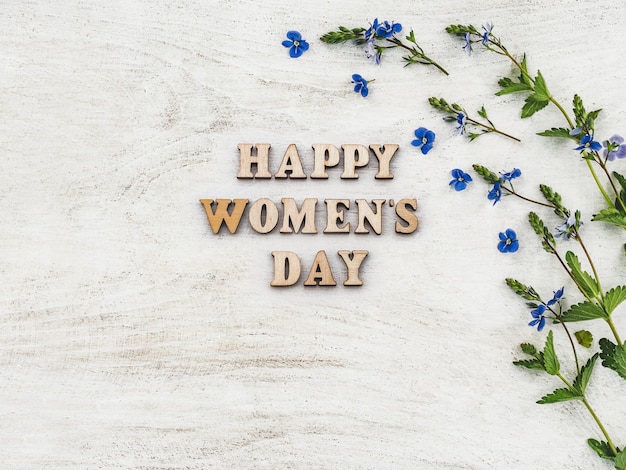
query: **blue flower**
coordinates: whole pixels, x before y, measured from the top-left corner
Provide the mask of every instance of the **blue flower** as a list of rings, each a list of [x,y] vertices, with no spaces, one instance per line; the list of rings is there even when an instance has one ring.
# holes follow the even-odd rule
[[[508,252],[512,253],[517,251],[519,247],[519,243],[515,231],[509,228],[510,229],[506,229],[505,233],[501,232],[499,233],[499,237],[500,241],[498,244],[498,250],[503,253],[507,253]]]
[[[402,25],[398,23],[392,23],[394,22],[389,23],[388,21],[384,21],[384,23],[381,23],[379,26],[374,28],[377,36],[384,38],[389,38],[393,36],[393,34],[400,32],[402,29]]]
[[[373,37],[371,37],[366,43],[365,50],[365,54],[367,58],[371,60],[376,64],[380,64],[381,58],[381,54],[374,44]]]
[[[624,138],[618,135],[614,135],[608,140],[603,143],[605,149],[603,153],[604,156],[607,160],[612,161],[616,158],[622,158],[626,157],[626,144],[623,144]]]
[[[564,285],[563,287],[556,291],[555,291],[553,296],[551,300],[546,303],[547,307],[551,306],[560,301],[563,296],[564,292]]]
[[[488,199],[494,201],[493,204],[494,205],[499,201],[500,201],[502,195],[500,182],[496,181],[493,188],[489,191],[488,195]]]
[[[376,34],[376,31],[379,26],[378,20],[376,17],[373,22],[370,26],[364,33],[365,39],[369,41],[374,39],[374,35]]]
[[[501,175],[500,182],[509,181],[520,176],[521,176],[521,170],[514,168],[511,172],[501,173]]]
[[[593,140],[593,136],[589,134],[585,134],[581,139],[579,143],[580,145],[574,150],[578,150],[582,152],[588,150],[595,151],[599,151],[603,146],[598,142]]]
[[[471,55],[472,52],[471,37],[470,33],[465,33],[464,38],[464,45],[461,47],[469,54],[467,55]]]
[[[489,41],[489,37],[493,28],[493,23],[489,22],[487,22],[485,26],[484,24],[482,27],[484,31],[483,35],[482,36],[482,43],[483,45],[487,45]]]
[[[423,127],[420,127],[414,131],[416,139],[411,142],[411,145],[418,147],[421,147],[421,152],[425,155],[432,149],[435,138],[435,133]]]
[[[303,39],[298,31],[288,31],[286,35],[289,40],[282,41],[282,46],[289,48],[289,54],[292,58],[296,58],[300,57],[303,53],[309,49],[309,43]]]
[[[467,183],[472,182],[472,179],[470,175],[457,168],[452,170],[451,174],[453,178],[448,185],[453,185],[456,191],[461,191],[467,188]]]
[[[352,74],[352,81],[355,85],[354,87],[354,91],[361,94],[364,97],[368,96],[369,91],[367,86],[369,82],[362,77],[361,75],[357,74]]]
[[[571,214],[564,222],[564,223],[556,228],[557,232],[555,235],[557,238],[562,236],[566,239],[569,239],[575,237],[577,228],[578,228],[575,215]],[[582,225],[582,222],[579,222],[578,225]]]
[[[535,309],[530,312],[533,318],[533,320],[527,324],[530,326],[534,326],[537,325],[537,330],[541,332],[544,327],[546,322],[545,313],[546,309],[546,305],[542,304]]]
[[[457,123],[457,127],[456,128],[459,133],[459,135],[464,135],[466,130],[465,125],[466,127],[466,123],[467,117],[464,113],[458,113],[456,119]]]

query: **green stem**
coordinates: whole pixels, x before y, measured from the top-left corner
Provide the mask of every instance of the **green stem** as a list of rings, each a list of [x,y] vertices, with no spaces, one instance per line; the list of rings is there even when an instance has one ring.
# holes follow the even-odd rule
[[[552,205],[531,199],[523,196],[516,192],[512,189],[510,189],[504,186],[501,186],[501,189],[506,191],[506,192],[519,198],[525,201],[552,209],[556,209],[556,207]]]
[[[611,317],[609,316],[606,320],[619,346],[623,344],[614,324]]]
[[[600,298],[603,304],[604,302],[604,296],[603,291],[598,273],[587,249],[577,229],[576,231],[576,238],[583,250],[591,267],[597,284],[600,291]]]
[[[521,142],[521,140],[509,134],[499,130],[492,125],[493,126],[490,126],[486,125],[468,117],[466,119],[473,124],[482,127],[486,129],[490,132],[494,132],[514,140],[518,142]]]
[[[415,49],[406,45],[400,40],[394,36],[390,38],[384,38],[389,42],[408,51],[413,55],[425,60],[424,64],[429,65],[433,65],[448,77],[449,74],[444,68],[434,61],[428,57],[422,52],[418,51]]]
[[[615,207],[612,200],[611,199],[606,192],[601,183],[592,165],[592,164],[591,160],[587,159],[585,159],[585,160],[590,171],[597,185],[609,207],[613,208]]]

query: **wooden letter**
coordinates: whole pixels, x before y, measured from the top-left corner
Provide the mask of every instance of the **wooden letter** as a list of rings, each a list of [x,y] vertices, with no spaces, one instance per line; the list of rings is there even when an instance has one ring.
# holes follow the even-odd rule
[[[342,227],[337,226],[337,222],[344,222],[344,209],[338,210],[338,205],[342,205],[348,210],[350,206],[350,200],[346,199],[327,199],[324,201],[327,206],[327,224],[324,233],[350,233],[350,223],[348,223]]]
[[[287,148],[280,166],[274,177],[277,178],[285,178],[302,179],[307,177],[304,172],[300,157],[297,148],[295,144],[290,144]],[[288,176],[287,172],[291,172]]]
[[[295,253],[288,251],[274,251],[271,253],[274,258],[274,278],[270,283],[271,286],[281,287],[294,285],[299,280],[301,272],[301,263],[299,258]]]
[[[240,220],[249,201],[248,199],[236,199],[232,200],[228,199],[216,199],[217,205],[215,211],[212,210],[213,199],[201,199],[200,201],[203,205],[209,221],[213,233],[217,234],[224,222],[232,235],[237,231]],[[228,212],[228,208],[234,201],[234,206],[230,215]]]
[[[395,209],[396,213],[400,219],[407,223],[407,225],[403,225],[397,220],[395,226],[395,232],[406,234],[413,233],[418,227],[418,219],[416,215],[408,210],[407,206],[411,207],[415,211],[417,208],[417,203],[416,199],[401,199],[397,204]]]
[[[261,198],[256,201],[250,206],[249,213],[249,223],[256,232],[264,234],[271,232],[276,226],[278,222],[278,210],[274,202],[266,198]]]
[[[280,230],[281,233],[292,233],[290,222],[293,226],[295,233],[298,233],[304,221],[304,228],[302,229],[302,233],[317,233],[317,229],[315,223],[315,214],[317,199],[313,198],[306,198],[302,204],[302,210],[298,212],[298,208],[294,198],[282,198],[281,200],[283,204],[283,224]]]
[[[316,286],[319,279],[319,286],[337,286],[331,270],[325,251],[322,250],[317,253],[307,279],[304,283],[305,286]]]
[[[314,150],[314,170],[310,178],[327,179],[328,175],[325,170],[328,167],[332,167],[338,165],[340,157],[338,148],[331,144],[313,144],[312,147]]]
[[[260,178],[264,179],[271,178],[271,174],[269,171],[269,150],[271,146],[270,144],[256,144],[256,155],[252,155],[253,144],[238,144],[238,148],[240,152],[240,169],[237,178]],[[254,163],[257,167],[256,175],[253,175],[251,170]]]
[[[359,270],[363,261],[368,254],[368,250],[355,250],[351,251],[341,250],[338,253],[344,261],[348,270],[348,275],[347,280],[342,284],[345,286],[359,286],[363,285],[363,281],[359,277]]]
[[[373,211],[368,203],[365,199],[358,199],[356,200],[358,212],[358,225],[354,233],[371,233],[365,227],[365,221],[366,219],[376,234],[380,235],[382,230],[382,205],[387,201],[384,199],[375,199],[371,201],[376,205],[376,212]]]
[[[366,166],[369,162],[369,151],[367,147],[359,144],[343,144],[342,148],[344,152],[344,170],[340,177],[343,179],[355,179],[359,177],[355,170],[356,167],[361,167]]]
[[[390,162],[393,157],[400,146],[397,144],[385,144],[382,146],[372,144],[370,147],[374,153],[379,163],[379,170],[375,177],[377,179],[391,179],[395,176],[390,171]],[[381,148],[384,152],[380,153]]]

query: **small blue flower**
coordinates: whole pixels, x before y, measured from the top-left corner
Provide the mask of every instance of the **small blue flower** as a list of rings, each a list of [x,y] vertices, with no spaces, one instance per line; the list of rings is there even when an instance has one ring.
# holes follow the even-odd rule
[[[465,33],[464,38],[464,45],[461,47],[469,54],[467,55],[471,55],[472,52],[471,37],[470,33]]]
[[[400,32],[402,29],[402,25],[398,23],[392,23],[394,22],[389,23],[388,21],[384,21],[384,23],[381,23],[375,30],[377,36],[384,38],[389,38],[393,36],[393,34]]]
[[[533,318],[533,320],[528,323],[529,326],[533,326],[537,325],[537,330],[541,332],[544,327],[546,322],[545,313],[546,309],[546,305],[542,304],[535,309],[530,312]]]
[[[369,92],[368,87],[368,81],[364,79],[361,75],[357,74],[352,74],[352,81],[355,85],[354,87],[354,91],[361,94],[363,97],[367,97]]]
[[[472,177],[459,168],[456,168],[450,172],[450,173],[454,179],[450,182],[450,186],[454,186],[455,191],[462,191],[467,187],[467,183],[472,183]]]
[[[463,113],[458,113],[457,116],[456,120],[457,124],[456,128],[459,133],[459,135],[464,135],[466,130],[466,124],[467,116]]]
[[[425,155],[432,149],[435,138],[435,133],[423,127],[420,127],[414,131],[416,139],[411,142],[411,145],[418,147],[421,147],[421,152]]]
[[[557,237],[562,237],[566,239],[570,239],[576,236],[577,224],[575,215],[571,214],[564,222],[564,223],[556,228],[557,232],[555,235]],[[583,223],[579,221],[578,225],[582,225]]]
[[[493,188],[489,191],[488,196],[488,200],[494,200],[493,205],[500,201],[502,195],[501,186],[499,181],[495,181]]]
[[[614,135],[608,140],[603,143],[605,149],[603,153],[604,156],[607,160],[612,161],[616,158],[622,158],[626,157],[626,144],[623,144],[624,138],[618,135]]]
[[[482,27],[484,31],[483,35],[482,36],[482,43],[483,45],[487,45],[489,41],[489,37],[493,28],[493,23],[489,22],[487,22],[485,26],[484,24]]]
[[[499,237],[500,241],[498,244],[498,250],[503,253],[507,253],[508,252],[512,253],[517,251],[519,247],[519,243],[515,231],[509,228],[510,229],[506,229],[505,233],[501,232],[499,233]]]
[[[595,151],[599,151],[603,146],[598,142],[593,140],[593,136],[589,134],[584,135],[579,142],[580,146],[575,149],[576,150],[583,152],[587,150]]]
[[[290,57],[295,58],[299,57],[310,48],[308,42],[301,38],[301,34],[297,31],[288,31],[286,35],[289,40],[284,40],[282,43],[283,46],[289,48],[289,53]]]
[[[501,177],[500,180],[501,182],[510,181],[515,178],[521,176],[521,170],[514,168],[511,172],[501,173]]]
[[[371,60],[376,64],[380,64],[381,58],[381,54],[374,44],[373,37],[371,37],[366,43],[365,50],[365,54],[367,58]]]
[[[374,37],[379,26],[378,19],[379,18],[375,18],[373,22],[370,26],[364,33],[365,39],[369,41],[374,39]]]
[[[553,296],[551,300],[546,303],[547,307],[551,306],[560,301],[563,296],[564,292],[564,285],[563,287],[556,291],[555,291]]]
[[[471,176],[460,169],[452,169],[451,174],[453,178],[448,185],[454,186],[455,191],[461,191],[467,188],[467,183],[472,182]]]

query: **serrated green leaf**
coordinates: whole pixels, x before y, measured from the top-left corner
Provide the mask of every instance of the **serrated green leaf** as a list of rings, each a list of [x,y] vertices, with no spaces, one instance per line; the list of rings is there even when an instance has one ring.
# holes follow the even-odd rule
[[[614,462],[616,470],[626,470],[626,449],[622,449],[615,458]]]
[[[527,97],[525,101],[525,104],[522,109],[521,118],[527,118],[531,116],[548,105],[549,101],[536,94],[532,94]]]
[[[521,350],[526,354],[534,357],[537,353],[537,350],[535,346],[529,343],[522,343],[520,346]]]
[[[623,215],[618,209],[612,208],[603,209],[600,213],[594,215],[592,219],[594,221],[600,221],[608,223],[619,226],[619,227],[626,228],[626,215]]]
[[[581,369],[572,386],[582,395],[584,395],[595,364],[598,358],[598,352],[591,357],[585,365]]]
[[[604,307],[608,314],[611,314],[626,298],[626,286],[617,286],[606,292],[604,302]]]
[[[498,83],[502,86],[503,83],[507,83],[507,86],[503,88],[494,95],[499,96],[525,91],[532,91],[531,86],[525,83],[512,82],[509,78],[510,82],[502,82],[502,80]]]
[[[531,359],[533,360],[522,360],[514,361],[513,364],[517,366],[524,367],[533,370],[539,370],[544,371],[545,369],[544,367],[539,360],[535,359]]]
[[[543,353],[543,360],[546,372],[551,375],[555,375],[559,373],[560,369],[560,364],[558,358],[554,349],[553,338],[553,332],[550,330],[547,336],[545,345]]]
[[[573,305],[561,315],[561,322],[577,322],[598,319],[607,319],[608,317],[605,311],[598,305],[590,301],[586,301],[581,303]]]
[[[550,394],[544,396],[536,403],[540,404],[548,404],[567,401],[576,400],[582,400],[583,398],[580,394],[575,393],[570,390],[565,388],[555,390]]]
[[[535,81],[534,93],[538,100],[544,101],[548,101],[551,97],[544,79],[540,71],[538,71]]]
[[[593,336],[589,331],[585,330],[580,330],[575,332],[575,336],[577,340],[578,343],[582,346],[589,349],[593,341]]]
[[[565,257],[567,265],[570,267],[572,276],[575,278],[577,284],[586,297],[597,297],[599,293],[599,288],[597,283],[592,276],[583,270],[577,256],[572,251],[568,251]]]
[[[626,178],[620,174],[614,171],[612,174],[618,181],[623,191],[626,191]]]
[[[602,458],[605,459],[614,460],[613,453],[608,443],[603,441],[599,441],[595,439],[591,438],[587,440],[588,445]]]
[[[571,139],[574,137],[570,135],[570,130],[563,128],[552,128],[547,130],[546,130],[537,134],[537,135],[549,137],[567,138]],[[574,140],[579,140],[575,138],[574,138]]]
[[[603,338],[598,342],[601,350],[600,357],[602,360],[602,365],[615,371],[624,379],[626,379],[626,343],[623,345],[617,345],[605,338]]]

